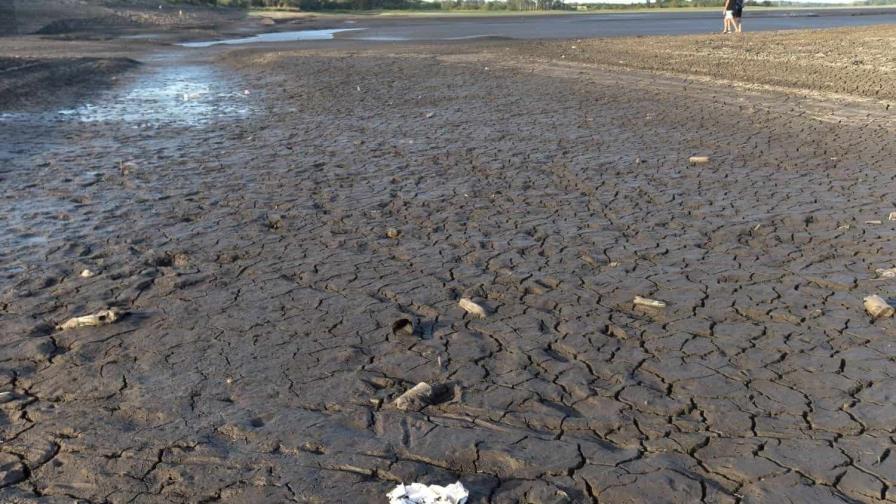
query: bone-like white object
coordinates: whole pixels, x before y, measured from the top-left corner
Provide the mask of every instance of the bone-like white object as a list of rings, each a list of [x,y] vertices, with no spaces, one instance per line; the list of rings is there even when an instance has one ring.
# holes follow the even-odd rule
[[[99,326],[113,323],[119,319],[119,313],[115,310],[112,309],[108,310],[104,310],[93,314],[82,316],[72,318],[57,327],[58,330],[67,330],[82,327]]]
[[[875,319],[892,317],[896,313],[896,309],[892,306],[883,298],[877,295],[873,295],[864,298],[864,306],[867,312]]]
[[[400,484],[386,495],[389,499],[389,504],[466,504],[469,493],[459,481],[446,486],[432,485],[426,485],[419,483],[413,483],[409,485]]]
[[[486,312],[484,308],[480,305],[467,298],[461,298],[458,303],[460,307],[469,313],[480,318],[486,318]]]
[[[80,276],[84,278],[90,278],[96,275],[95,274],[95,273],[89,269],[85,269],[81,271]]]
[[[689,159],[689,163],[692,164],[703,164],[708,163],[710,159],[709,158],[708,156],[691,156]]]
[[[419,411],[428,405],[431,401],[433,393],[432,387],[425,382],[420,382],[412,388],[408,390],[396,399],[393,404],[395,408],[402,410],[409,410]]]
[[[638,305],[651,307],[656,308],[665,308],[667,303],[660,301],[642,297],[640,296],[635,296],[634,301],[633,299],[634,304]]]
[[[880,278],[896,278],[896,268],[890,268],[886,269],[876,269],[875,271]]]

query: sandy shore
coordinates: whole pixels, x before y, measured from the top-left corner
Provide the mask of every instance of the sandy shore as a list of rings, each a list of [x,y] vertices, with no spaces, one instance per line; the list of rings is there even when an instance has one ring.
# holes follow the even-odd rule
[[[183,50],[146,46],[132,52],[108,45],[108,56],[142,61],[102,89],[76,93],[91,109],[52,100],[0,123],[0,368],[0,502],[382,502],[397,482],[464,483],[473,502],[868,502],[895,501],[893,321],[870,319],[862,309],[863,296],[896,294],[894,280],[876,279],[875,269],[896,267],[893,178],[896,157],[892,27],[829,32],[539,43],[491,42],[367,47],[348,44]],[[422,380],[448,391],[420,411],[397,411],[393,399]],[[109,307],[127,314],[112,325],[59,331],[55,325]],[[456,303],[469,296],[488,311],[482,320],[467,315]],[[174,100],[139,87],[156,81],[173,88]],[[665,301],[662,310],[633,305],[635,295]],[[414,334],[392,333],[393,323],[402,318],[414,321]],[[72,116],[45,115],[63,106],[76,109]],[[689,165],[691,155],[709,155],[708,164]],[[88,57],[76,43],[65,57]],[[738,61],[731,74],[715,63]]]

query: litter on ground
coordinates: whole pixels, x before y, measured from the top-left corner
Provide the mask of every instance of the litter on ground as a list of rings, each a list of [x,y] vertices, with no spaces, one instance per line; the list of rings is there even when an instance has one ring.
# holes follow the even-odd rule
[[[469,313],[480,318],[485,318],[486,314],[485,309],[480,305],[467,298],[461,298],[458,303],[460,307]]]
[[[93,314],[82,316],[72,318],[57,327],[58,330],[67,330],[82,327],[99,326],[113,323],[119,319],[120,315],[116,310],[112,309],[108,310],[104,310]]]
[[[864,306],[867,312],[875,319],[892,317],[896,313],[896,309],[888,303],[885,299],[878,295],[874,295],[864,298]]]
[[[639,296],[635,296],[633,301],[635,305],[645,306],[655,308],[662,308],[666,307],[666,303],[662,301],[646,298]]]
[[[446,486],[432,485],[426,485],[419,483],[413,483],[409,485],[400,484],[386,495],[389,499],[389,504],[465,504],[470,493],[462,485],[459,481]]]

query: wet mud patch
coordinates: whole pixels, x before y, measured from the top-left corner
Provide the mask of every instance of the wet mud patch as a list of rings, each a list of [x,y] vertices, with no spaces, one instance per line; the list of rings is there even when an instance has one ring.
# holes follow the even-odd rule
[[[93,32],[100,31],[105,31],[111,28],[120,28],[138,25],[133,20],[127,17],[116,15],[109,15],[100,17],[88,18],[61,19],[52,21],[35,32],[37,35],[57,35],[89,31]]]
[[[5,111],[24,110],[33,110],[55,104],[74,101],[98,89],[108,88],[116,83],[120,75],[139,66],[137,61],[127,58],[93,58],[89,57],[69,58],[33,58],[1,57],[0,62],[0,109]]]
[[[243,118],[249,114],[248,93],[219,71],[208,65],[167,65],[143,75],[135,76],[125,89],[109,91],[76,108],[60,111],[62,115],[84,122],[123,122],[135,126],[204,125],[223,120]]]
[[[226,120],[245,118],[250,112],[250,93],[240,87],[238,82],[208,64],[167,64],[158,66],[145,66],[144,71],[133,74],[119,82],[117,86],[86,97],[81,104],[73,107],[41,112],[23,111],[0,114],[0,123],[16,124],[45,123],[72,121],[87,123],[122,123],[129,127],[198,126]],[[34,96],[23,89],[16,89],[16,94],[26,97]]]

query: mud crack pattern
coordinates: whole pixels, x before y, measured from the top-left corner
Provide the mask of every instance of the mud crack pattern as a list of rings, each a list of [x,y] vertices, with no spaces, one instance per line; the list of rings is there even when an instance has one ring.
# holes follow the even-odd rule
[[[886,117],[869,124],[838,123],[803,114],[806,99],[769,91],[751,104],[733,103],[726,85],[658,86],[651,75],[541,66],[511,50],[488,45],[489,56],[458,47],[370,51],[237,52],[226,61],[241,72],[261,111],[254,117],[205,128],[140,129],[59,124],[17,133],[0,174],[3,214],[4,254],[0,298],[2,388],[12,392],[0,398],[0,501],[9,502],[381,502],[396,482],[465,483],[475,503],[543,502],[874,502],[895,500],[893,323],[870,321],[861,308],[866,292],[892,293],[893,282],[876,280],[873,271],[896,262],[892,190],[896,144]],[[451,386],[445,400],[413,413],[388,408],[390,401],[420,381]],[[111,306],[130,311],[128,317],[110,326],[54,333],[48,324]],[[472,318],[456,305],[460,297],[472,297],[489,311],[485,319]],[[414,335],[392,335],[391,326],[401,316],[417,321]],[[666,301],[665,310],[643,309],[631,304],[635,295]],[[708,165],[688,166],[692,154],[712,156]],[[86,267],[98,273],[90,279],[77,276]]]

